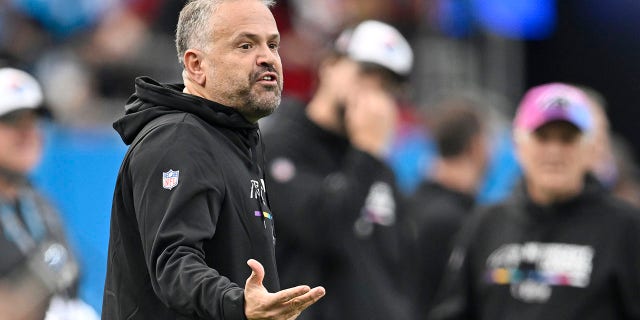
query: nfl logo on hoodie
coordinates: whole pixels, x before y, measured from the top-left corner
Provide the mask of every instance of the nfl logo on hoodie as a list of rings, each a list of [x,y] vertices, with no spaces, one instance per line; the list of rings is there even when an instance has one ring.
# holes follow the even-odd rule
[[[162,180],[163,188],[166,189],[170,190],[177,186],[179,178],[179,170],[174,172],[171,168],[168,172],[162,172],[163,176]]]

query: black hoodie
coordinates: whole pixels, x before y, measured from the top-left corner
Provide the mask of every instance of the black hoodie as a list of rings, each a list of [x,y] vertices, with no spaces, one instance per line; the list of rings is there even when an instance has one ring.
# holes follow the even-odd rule
[[[399,290],[398,279],[402,271],[398,269],[398,239],[396,222],[399,217],[399,198],[392,170],[382,161],[363,151],[354,148],[346,137],[323,129],[306,116],[304,106],[295,101],[284,101],[277,115],[277,125],[265,130],[264,140],[267,147],[267,171],[272,207],[280,216],[277,232],[279,241],[277,251],[283,287],[295,286],[299,281],[313,285],[321,285],[327,289],[328,294],[309,310],[297,319],[324,320],[401,320],[410,319],[408,302]]]
[[[268,207],[257,147],[259,141],[258,126],[249,122],[234,109],[182,92],[183,85],[162,85],[149,78],[136,78],[136,91],[128,101],[125,116],[114,123],[115,128],[129,148],[119,171],[113,201],[107,271],[102,319],[245,319],[243,286],[251,271],[246,262],[250,257],[258,260],[265,268],[264,286],[271,292],[279,290],[274,251],[273,215]]]
[[[548,206],[541,206],[532,202],[523,187],[509,200],[472,215],[461,231],[458,245],[451,257],[440,301],[430,314],[430,320],[457,319],[541,319],[588,320],[640,319],[640,212],[614,199],[593,178],[588,177],[583,192],[574,198]]]

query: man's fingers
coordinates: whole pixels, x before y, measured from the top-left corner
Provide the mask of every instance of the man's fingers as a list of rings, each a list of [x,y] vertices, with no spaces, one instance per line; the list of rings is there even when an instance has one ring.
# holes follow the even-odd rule
[[[290,300],[303,295],[309,292],[312,289],[308,286],[304,285],[300,286],[299,286],[286,289],[280,291],[276,293],[275,294],[275,301],[278,303],[285,303]]]
[[[307,295],[309,295],[311,299],[310,298],[311,303],[314,303],[324,296],[326,293],[326,291],[324,287],[319,286],[312,289],[310,291]]]
[[[279,315],[288,319],[294,319],[305,309],[321,298],[326,293],[323,287],[317,287],[312,289],[308,286],[304,285],[299,286],[282,290],[272,294],[267,292],[262,283],[264,278],[264,268],[257,260],[251,259],[246,262],[253,271],[246,281],[245,292],[245,303],[248,307],[252,316],[259,315],[260,319],[266,315],[270,316]],[[246,317],[250,318],[249,312]]]
[[[296,298],[291,300],[291,307],[293,313],[297,313],[301,312],[316,302],[325,295],[326,291],[323,287],[315,287],[305,294]]]
[[[265,273],[264,268],[259,262],[253,259],[249,259],[247,262],[248,266],[252,269],[252,273],[251,274],[248,278],[246,282],[246,286],[261,286],[263,285],[264,273]]]

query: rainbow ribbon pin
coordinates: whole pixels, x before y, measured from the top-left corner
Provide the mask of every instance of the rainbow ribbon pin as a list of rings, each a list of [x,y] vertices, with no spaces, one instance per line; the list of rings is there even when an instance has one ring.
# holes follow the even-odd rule
[[[261,212],[259,211],[255,211],[254,214],[259,217],[262,216],[266,218],[271,220],[272,219],[272,215],[269,213],[265,211]]]

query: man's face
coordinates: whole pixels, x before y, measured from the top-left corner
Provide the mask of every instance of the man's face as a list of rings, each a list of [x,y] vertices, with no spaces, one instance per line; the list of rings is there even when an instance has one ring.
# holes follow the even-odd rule
[[[10,170],[14,172],[26,174],[36,166],[40,159],[42,154],[42,141],[40,131],[37,125],[37,116],[31,111],[19,111],[0,117],[0,167]]]
[[[250,121],[255,122],[260,118],[272,113],[280,103],[283,86],[282,66],[280,57],[278,53],[280,38],[275,20],[270,10],[259,1],[251,0],[225,2],[221,4],[213,18],[213,37],[209,50],[205,53],[206,57],[204,66],[206,75],[205,89],[210,99],[230,107],[235,108]]]
[[[559,197],[579,190],[583,183],[584,175],[588,172],[589,162],[592,145],[588,139],[572,124],[562,121],[555,121],[544,125],[531,133],[524,133],[516,138],[516,146],[519,158],[525,174],[528,187],[534,188],[547,194]]]

